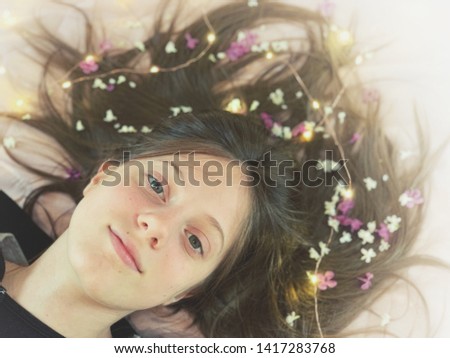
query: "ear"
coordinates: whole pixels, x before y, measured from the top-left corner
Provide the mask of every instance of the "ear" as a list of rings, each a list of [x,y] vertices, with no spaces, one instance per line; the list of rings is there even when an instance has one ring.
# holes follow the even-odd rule
[[[84,188],[83,192],[83,196],[84,196],[90,191],[101,181],[104,176],[105,178],[105,170],[113,166],[114,161],[110,160],[102,163],[99,168],[96,174],[91,179],[87,186]]]

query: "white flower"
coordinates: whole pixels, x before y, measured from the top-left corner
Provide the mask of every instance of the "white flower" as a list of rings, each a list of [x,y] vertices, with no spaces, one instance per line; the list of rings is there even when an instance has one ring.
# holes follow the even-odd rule
[[[299,314],[298,316],[293,310],[291,313],[286,316],[286,322],[289,326],[293,327],[296,320],[300,318]]]
[[[358,237],[362,239],[362,244],[364,245],[368,243],[372,244],[374,241],[374,237],[369,231],[362,229],[358,231]]]
[[[147,126],[143,126],[141,129],[141,133],[149,133],[153,130]]]
[[[395,215],[392,215],[385,218],[384,222],[387,226],[388,229],[390,233],[392,233],[398,230],[402,219],[399,217]]]
[[[376,227],[376,222],[374,221],[372,221],[368,223],[367,226],[369,232],[372,233],[375,231]]]
[[[141,52],[145,52],[145,45],[144,43],[140,41],[136,41],[134,44],[136,48],[138,48]]]
[[[269,45],[270,45],[268,41],[264,41],[257,45],[256,44],[252,45],[251,50],[253,52],[267,52],[269,49]]]
[[[282,136],[282,126],[280,124],[276,123],[275,122],[271,130],[271,131],[275,136],[280,137]]]
[[[269,97],[274,105],[282,105],[284,102],[284,95],[283,91],[279,88],[269,94]]]
[[[407,206],[408,204],[409,203],[413,201],[413,198],[408,195],[407,192],[405,192],[400,195],[399,200],[401,206]]]
[[[352,240],[351,234],[347,232],[343,232],[343,233],[340,239],[339,238],[340,243],[344,243],[351,242]]]
[[[126,82],[126,77],[124,75],[120,75],[117,80],[117,84],[119,85]]]
[[[333,113],[333,108],[330,106],[326,106],[325,105],[324,110],[325,115],[329,115]]]
[[[94,81],[94,82],[92,86],[93,89],[99,88],[103,90],[104,90],[108,87],[107,86],[102,80],[103,79],[97,78]]]
[[[192,112],[192,107],[188,106],[180,106],[180,108],[183,113],[187,113]]]
[[[310,248],[309,251],[309,257],[314,260],[319,260],[320,256],[316,249],[314,248]]]
[[[259,101],[255,100],[253,100],[250,106],[250,107],[249,111],[251,112],[256,110],[258,107],[260,103]]]
[[[135,133],[137,132],[135,128],[132,126],[123,125],[118,131],[118,133]]]
[[[341,124],[343,124],[346,118],[346,113],[341,111],[341,112],[338,113],[338,117],[340,125]]]
[[[291,128],[287,126],[284,126],[283,129],[283,138],[287,140],[288,140],[292,138],[292,135]]]
[[[133,81],[129,81],[129,83],[128,83],[130,88],[136,88],[136,83]]]
[[[166,44],[165,48],[165,52],[168,54],[175,53],[177,52],[177,50],[175,46],[174,42],[170,41]]]
[[[104,119],[102,119],[106,122],[111,122],[118,119],[116,118],[118,117],[116,117],[111,109],[108,109],[106,113],[106,115]]]
[[[387,326],[390,322],[391,318],[389,314],[385,313],[381,316],[381,320],[380,324],[382,328],[383,327]]]
[[[334,230],[334,231],[338,232],[339,230],[339,221],[330,217],[328,219],[328,226],[332,227]]]
[[[379,247],[379,251],[382,252],[383,252],[389,249],[390,248],[390,244],[385,240],[381,240]]]
[[[208,57],[209,60],[214,63],[217,61],[214,55],[214,54],[211,53]]]
[[[12,137],[4,137],[3,142],[3,144],[6,148],[11,149],[15,148],[16,144],[16,142],[14,138]]]
[[[32,118],[30,114],[24,114],[26,115],[22,116],[22,120],[30,120]]]
[[[335,205],[336,207],[336,202],[334,201],[325,201],[325,215],[334,216],[336,215],[336,210]]]
[[[78,120],[76,123],[76,130],[79,131],[83,131],[85,128],[82,122],[80,121],[82,120]]]
[[[382,177],[382,180],[385,182],[389,180],[389,176],[386,174],[385,173]]]
[[[295,94],[296,98],[300,99],[301,98],[303,97],[303,92],[301,91],[297,91]]]
[[[377,187],[377,182],[373,179],[369,177],[365,178],[362,180],[365,182],[366,188],[369,192]]]
[[[326,255],[330,252],[330,250],[325,243],[321,241],[320,243],[319,241],[319,246],[321,251],[321,255],[322,257]]]
[[[366,249],[362,248],[361,251],[362,255],[361,260],[367,263],[370,263],[372,259],[372,258],[376,257],[376,253],[372,248]]]
[[[273,50],[276,52],[288,51],[289,47],[288,42],[286,41],[273,41],[271,44]]]
[[[218,59],[222,60],[226,58],[226,53],[224,52],[218,52],[220,53],[216,53],[218,54],[216,55]]]

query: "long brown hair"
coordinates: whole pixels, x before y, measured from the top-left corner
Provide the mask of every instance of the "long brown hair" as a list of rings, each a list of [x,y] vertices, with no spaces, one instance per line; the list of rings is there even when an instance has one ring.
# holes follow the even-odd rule
[[[385,134],[378,113],[378,102],[362,105],[358,99],[360,87],[357,83],[346,89],[340,71],[350,69],[357,56],[350,45],[335,46],[333,30],[324,18],[314,11],[278,3],[260,1],[258,7],[252,8],[244,1],[228,3],[212,11],[180,29],[178,12],[166,25],[163,11],[157,16],[152,33],[143,44],[146,49],[110,50],[95,59],[100,69],[90,77],[83,73],[79,65],[88,54],[98,52],[99,42],[87,15],[75,8],[84,17],[86,25],[85,42],[82,51],[57,38],[41,22],[38,34],[22,28],[22,35],[42,57],[44,73],[39,94],[39,108],[27,124],[49,135],[59,142],[73,166],[80,174],[80,180],[51,176],[37,168],[26,167],[49,180],[49,184],[34,190],[27,199],[25,208],[30,214],[41,194],[55,191],[67,193],[77,203],[82,198],[82,191],[103,160],[119,157],[126,150],[137,156],[155,152],[153,148],[194,151],[204,144],[206,153],[218,152],[231,159],[261,163],[265,153],[270,152],[277,165],[260,176],[269,175],[278,185],[273,186],[262,184],[252,187],[252,212],[241,232],[241,238],[219,267],[193,295],[174,306],[192,313],[199,328],[206,337],[308,337],[338,335],[384,288],[384,283],[409,262],[406,257],[416,237],[420,222],[421,208],[410,210],[400,205],[398,198],[407,188],[421,188],[420,164],[422,160],[403,170],[398,166],[396,149]],[[348,159],[344,178],[347,186],[351,178],[354,200],[351,216],[360,220],[365,229],[368,222],[382,223],[391,214],[402,218],[401,224],[387,251],[378,252],[379,237],[372,246],[365,246],[354,232],[352,242],[342,244],[339,240],[344,227],[331,232],[324,206],[336,193],[333,171],[317,170],[317,177],[334,185],[311,186],[300,180],[295,186],[287,185],[287,180],[302,172],[303,163],[322,160]],[[292,40],[291,50],[279,52],[268,62],[269,51],[248,51],[232,59],[221,60],[219,53],[225,54],[236,42],[239,31],[249,31],[263,24],[267,26],[287,23],[295,27],[302,36]],[[297,137],[281,139],[263,124],[267,117],[281,127],[295,128],[302,120],[324,125],[323,131],[315,130],[313,140]],[[311,283],[311,274],[317,271],[317,260],[311,258],[311,248],[320,253],[320,242],[331,251],[320,258],[320,272],[333,271],[337,287],[321,291]],[[49,78],[60,78],[61,74],[69,74],[66,80],[72,81],[65,104],[56,103],[48,88]],[[103,120],[106,110],[112,110],[122,125],[132,126],[138,132],[145,126],[153,131],[149,133],[119,133],[113,125]],[[95,77],[106,80],[122,75],[135,86],[116,86],[111,92],[94,88]],[[138,71],[149,58],[152,65],[161,68],[182,67],[173,71],[143,74]],[[311,99],[331,104],[337,97],[332,114],[323,122],[323,109]],[[242,105],[242,115],[222,111],[236,97]],[[377,251],[377,256],[367,263],[361,259],[361,249],[369,247]],[[374,275],[370,290],[360,290],[360,278],[368,273]],[[175,116],[170,107],[192,107],[193,113]],[[200,41],[194,49],[186,49],[186,32]],[[369,177],[378,181],[376,190],[368,191],[363,180]],[[271,99],[271,94],[279,88],[283,93],[283,106]],[[209,46],[208,54],[186,66],[180,67]],[[170,40],[177,49],[176,55],[168,55],[164,48]],[[290,160],[294,165],[279,174],[282,160]],[[207,37],[212,27],[217,40],[210,46]],[[285,319],[292,311],[299,317],[292,323]],[[338,120],[337,115],[345,112],[345,120]],[[80,121],[85,130],[77,130]]]

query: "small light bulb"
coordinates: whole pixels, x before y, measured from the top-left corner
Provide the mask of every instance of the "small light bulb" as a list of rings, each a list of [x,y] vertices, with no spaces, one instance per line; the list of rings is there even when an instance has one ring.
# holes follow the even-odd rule
[[[152,65],[149,71],[151,73],[158,73],[160,70],[161,69],[157,66],[153,65],[153,67]]]
[[[308,278],[313,285],[315,285],[319,282],[318,281],[317,275],[314,274],[308,271],[307,274]]]
[[[349,199],[353,198],[354,194],[354,192],[352,188],[347,188],[349,189],[345,189],[342,193],[342,196],[347,199]]]
[[[67,89],[71,87],[72,85],[73,84],[69,81],[65,81],[62,85],[63,90],[64,89]]]
[[[363,61],[363,57],[360,55],[358,55],[355,59],[355,63],[356,65],[360,65]]]
[[[272,59],[274,55],[273,54],[273,53],[269,51],[269,52],[266,53],[266,57],[268,60]]]
[[[95,61],[95,57],[92,55],[87,55],[85,58],[85,62],[91,62]]]
[[[320,104],[317,100],[313,100],[312,103],[312,105],[313,109],[318,110],[320,108]]]
[[[314,134],[312,130],[307,130],[303,132],[300,137],[301,141],[306,142],[310,142],[313,138]]]
[[[346,30],[341,30],[338,35],[338,39],[341,44],[343,45],[347,45],[351,43],[352,41],[352,36],[350,32]]]
[[[25,101],[23,99],[20,99],[16,100],[16,106],[19,107],[23,107],[25,105]]]
[[[207,40],[209,43],[213,43],[216,39],[216,35],[213,33],[209,33],[207,36]]]

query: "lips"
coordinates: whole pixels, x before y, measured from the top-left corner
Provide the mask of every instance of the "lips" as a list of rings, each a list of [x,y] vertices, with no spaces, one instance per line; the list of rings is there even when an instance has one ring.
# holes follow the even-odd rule
[[[143,273],[142,272],[134,249],[129,242],[128,245],[110,226],[109,229],[112,242],[114,248],[117,254],[123,263],[131,269],[139,273]]]

